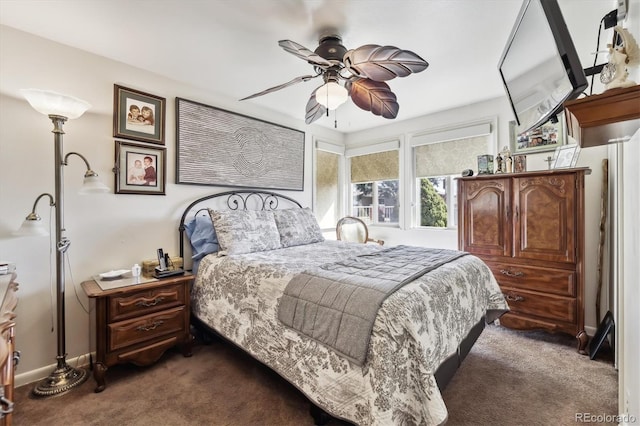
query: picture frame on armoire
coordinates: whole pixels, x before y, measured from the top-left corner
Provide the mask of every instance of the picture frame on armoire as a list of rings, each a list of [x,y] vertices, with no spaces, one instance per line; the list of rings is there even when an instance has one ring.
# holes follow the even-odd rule
[[[555,160],[552,168],[556,169],[563,168],[572,168],[576,165],[579,155],[580,151],[580,147],[576,144],[572,144],[559,147],[555,150],[554,156]]]

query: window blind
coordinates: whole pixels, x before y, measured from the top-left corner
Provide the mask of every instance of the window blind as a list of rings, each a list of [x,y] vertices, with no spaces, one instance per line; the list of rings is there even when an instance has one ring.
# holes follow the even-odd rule
[[[399,154],[398,150],[393,150],[369,154],[355,156],[351,157],[351,183],[356,183],[377,181],[390,180],[395,180],[399,178]]]
[[[487,153],[487,141],[488,136],[481,136],[471,138],[461,139],[423,145],[415,146],[415,169],[416,177],[443,176],[447,175],[458,174],[465,169],[477,170],[477,156],[482,155]]]

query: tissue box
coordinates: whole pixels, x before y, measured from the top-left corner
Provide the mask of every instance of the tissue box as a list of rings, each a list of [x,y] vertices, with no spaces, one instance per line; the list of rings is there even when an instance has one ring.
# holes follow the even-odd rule
[[[149,277],[153,277],[155,269],[160,264],[156,258],[151,260],[146,260],[142,261],[142,275]],[[171,264],[167,266],[170,268],[183,268],[183,258],[178,256],[175,257],[170,257]]]

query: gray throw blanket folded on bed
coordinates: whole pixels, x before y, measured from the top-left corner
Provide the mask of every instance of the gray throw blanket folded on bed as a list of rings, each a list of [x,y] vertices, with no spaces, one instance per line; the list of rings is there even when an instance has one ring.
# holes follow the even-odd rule
[[[469,253],[453,250],[435,249],[407,246],[397,246],[371,254],[363,255],[319,267],[296,275],[289,282],[280,301],[278,315],[279,320],[284,324],[332,348],[360,366],[365,362],[373,325],[379,309],[386,298],[404,285],[428,272]]]

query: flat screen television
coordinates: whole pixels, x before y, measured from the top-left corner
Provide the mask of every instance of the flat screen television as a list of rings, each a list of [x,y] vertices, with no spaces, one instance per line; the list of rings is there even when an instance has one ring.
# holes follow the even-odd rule
[[[575,99],[588,85],[584,71],[559,6],[556,0],[524,0],[521,8],[498,65],[500,74],[520,131],[524,132],[537,127],[552,119],[561,112],[565,101]]]

